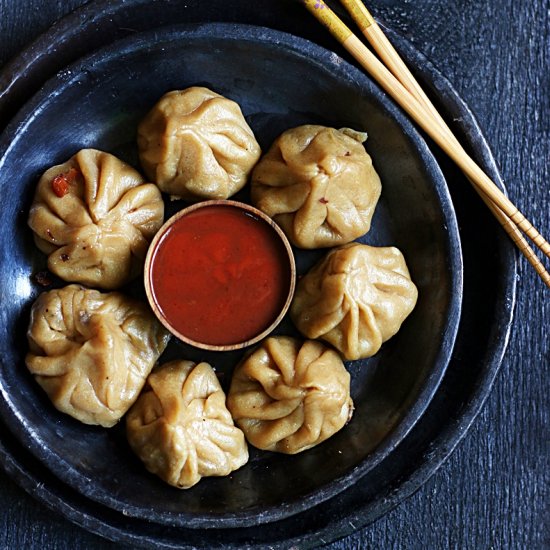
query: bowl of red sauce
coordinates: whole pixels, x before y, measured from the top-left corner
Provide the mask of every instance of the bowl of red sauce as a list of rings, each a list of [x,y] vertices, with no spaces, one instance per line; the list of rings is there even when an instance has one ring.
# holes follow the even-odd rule
[[[163,325],[180,340],[199,348],[217,351],[235,350],[254,344],[268,335],[281,322],[289,307],[295,291],[296,267],[291,245],[278,225],[262,212],[247,204],[229,200],[213,200],[194,204],[178,212],[163,225],[152,241],[146,257],[144,274],[145,290],[152,309]]]

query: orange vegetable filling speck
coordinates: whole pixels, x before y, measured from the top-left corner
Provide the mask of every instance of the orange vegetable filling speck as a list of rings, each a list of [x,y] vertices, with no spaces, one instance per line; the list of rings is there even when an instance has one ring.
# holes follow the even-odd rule
[[[64,174],[60,174],[53,178],[52,183],[52,189],[55,194],[60,198],[66,195],[69,191],[69,187],[75,180],[78,175],[78,171],[74,168],[72,168]]]

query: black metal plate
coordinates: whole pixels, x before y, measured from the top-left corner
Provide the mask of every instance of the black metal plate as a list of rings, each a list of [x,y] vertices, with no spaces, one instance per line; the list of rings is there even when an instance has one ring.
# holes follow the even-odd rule
[[[460,220],[473,210],[484,225],[481,239],[470,234],[463,235],[466,267],[465,311],[456,352],[442,387],[421,423],[392,455],[361,482],[338,497],[309,512],[275,525],[265,526],[261,533],[243,529],[218,532],[177,530],[160,532],[154,525],[138,524],[80,499],[73,501],[69,490],[45,472],[37,477],[47,480],[47,486],[41,485],[38,497],[47,502],[52,495],[54,506],[63,511],[73,520],[107,536],[121,540],[172,547],[204,543],[207,547],[218,543],[227,545],[282,543],[286,546],[296,542],[308,545],[335,538],[374,519],[420,485],[451,450],[469,426],[487,394],[499,364],[506,341],[514,298],[514,254],[493,224],[477,206],[477,201],[467,189],[462,177],[442,159],[441,163],[449,181]],[[444,79],[403,39],[394,35],[393,40],[414,65],[426,67],[422,77],[427,84],[433,86],[447,114],[462,121],[458,131],[466,134],[466,141],[477,153],[479,160],[494,177],[498,178],[490,153],[470,113]],[[104,9],[80,10],[78,17],[65,20],[65,38],[75,40],[73,28],[76,20],[93,20],[93,24],[82,29],[84,33],[94,31],[99,41],[112,39],[107,32],[113,24],[113,16],[123,18],[131,27],[145,24],[128,6],[100,3]],[[28,488],[32,487],[37,465],[15,447],[5,447],[5,465]],[[191,4],[189,11],[180,9],[183,20],[190,14],[192,20],[201,10]],[[488,259],[482,253],[485,246],[491,246],[495,255]],[[42,66],[46,73],[48,65],[55,64],[50,56]],[[236,15],[229,9],[223,16],[230,18]],[[244,17],[251,17],[246,7],[242,5]],[[478,298],[484,294],[484,306],[482,310]],[[489,277],[485,274],[495,272],[496,265],[498,276]],[[135,2],[135,4],[162,4],[158,2]],[[287,25],[292,28],[298,23],[294,20]],[[33,55],[29,49],[25,62]],[[21,79],[33,72],[26,70]],[[321,34],[315,39],[326,40]],[[278,18],[276,25],[284,26]],[[18,100],[11,96],[12,104]],[[104,25],[99,24],[104,16]]]
[[[0,344],[2,359],[0,410],[7,425],[58,477],[88,497],[131,516],[171,525],[199,527],[244,526],[277,520],[298,513],[343,491],[390,454],[425,410],[448,364],[458,327],[462,289],[462,263],[458,230],[446,183],[425,142],[385,95],[357,70],[328,51],[296,37],[263,28],[214,23],[195,27],[172,27],[150,33],[139,33],[66,68],[31,100],[9,126],[0,141],[0,178],[19,182],[8,190],[10,199],[0,206],[2,225],[13,228],[14,238],[0,242],[0,273],[5,293],[2,323],[18,329]],[[129,451],[124,434],[124,423],[111,430],[88,427],[56,411],[25,372],[22,352],[29,305],[43,288],[33,283],[33,273],[44,268],[45,257],[34,250],[29,230],[21,222],[39,174],[53,164],[61,163],[81,148],[97,146],[139,167],[136,140],[137,125],[149,108],[167,91],[202,84],[238,102],[264,149],[285,129],[305,123],[321,123],[334,127],[348,126],[368,133],[367,146],[383,182],[383,192],[370,232],[361,240],[372,245],[397,246],[404,254],[420,295],[416,308],[398,333],[370,360],[349,362],[355,411],[352,422],[326,443],[294,457],[253,451],[249,464],[225,479],[207,479],[186,492],[177,491],[148,474]],[[173,340],[160,362],[173,358],[208,360],[228,382],[240,354],[204,352]],[[303,271],[321,254],[295,250],[299,270]],[[293,333],[290,322],[283,323],[278,332]],[[143,295],[141,281],[133,291]]]

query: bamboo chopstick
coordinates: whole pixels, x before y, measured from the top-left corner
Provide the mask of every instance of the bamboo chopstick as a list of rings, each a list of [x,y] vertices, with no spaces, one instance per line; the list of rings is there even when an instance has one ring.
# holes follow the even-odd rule
[[[465,151],[425,95],[417,84],[410,86],[415,95],[401,83],[351,31],[322,0],[302,0],[305,6],[333,35],[369,73],[401,106],[417,123],[448,155],[462,170],[509,234],[545,282],[550,288],[550,276],[520,233],[518,227],[526,234],[546,256],[550,258],[550,245],[542,236]],[[401,77],[404,64],[395,61],[391,46],[387,47],[389,41],[380,38],[382,31],[377,32],[374,20],[366,8],[359,6],[357,2],[342,2],[368,32],[375,43],[379,44],[386,58],[391,59],[391,65]],[[430,104],[428,108],[425,101]]]
[[[411,94],[422,104],[436,122],[455,139],[457,139],[421,87],[384,33],[361,0],[340,0],[372,47],[392,73]],[[476,186],[474,182],[470,181],[486,205],[498,220],[506,232],[546,284],[550,288],[550,275],[544,266],[519,230],[505,213],[493,204]]]

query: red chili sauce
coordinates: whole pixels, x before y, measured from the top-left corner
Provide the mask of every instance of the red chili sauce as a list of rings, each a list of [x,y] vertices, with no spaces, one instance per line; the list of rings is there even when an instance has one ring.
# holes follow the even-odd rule
[[[275,321],[285,304],[290,289],[290,263],[285,246],[273,228],[266,222],[250,213],[233,206],[215,205],[199,208],[183,216],[173,223],[159,241],[151,259],[150,280],[151,292],[157,306],[170,325],[183,336],[195,342],[211,345],[230,345],[247,341],[264,331]]]

